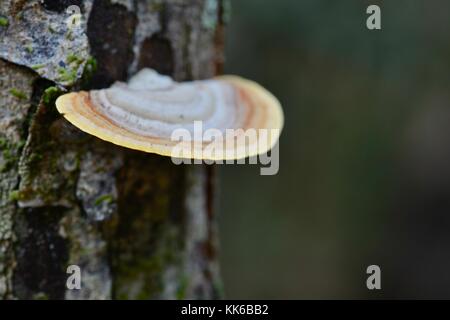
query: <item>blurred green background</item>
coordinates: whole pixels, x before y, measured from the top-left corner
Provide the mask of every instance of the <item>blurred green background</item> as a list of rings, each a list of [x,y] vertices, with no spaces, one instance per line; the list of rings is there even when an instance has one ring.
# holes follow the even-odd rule
[[[446,0],[397,0],[393,1],[331,0],[233,0],[232,17],[227,32],[225,71],[254,79],[274,93],[284,105],[286,121],[280,144],[280,172],[274,176],[260,176],[257,165],[220,166],[220,223],[222,271],[227,298],[279,299],[288,298],[450,298],[450,90],[450,2]],[[382,31],[369,31],[366,27],[366,7],[371,4],[379,4],[382,11]],[[372,264],[380,265],[382,274],[382,291],[369,291],[366,287],[366,267]]]

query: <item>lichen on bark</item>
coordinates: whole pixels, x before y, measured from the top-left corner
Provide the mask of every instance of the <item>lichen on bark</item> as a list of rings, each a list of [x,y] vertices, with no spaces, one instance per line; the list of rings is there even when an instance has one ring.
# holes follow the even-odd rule
[[[222,61],[221,48],[223,2],[216,0],[193,0],[188,2],[177,0],[111,0],[17,1],[7,0],[0,3],[0,16],[8,20],[0,26],[0,298],[63,299],[88,299],[215,298],[220,296],[221,288],[217,260],[215,221],[213,210],[213,169],[202,166],[176,166],[167,158],[124,149],[99,140],[82,132],[63,119],[55,110],[54,99],[65,91],[105,87],[116,81],[124,81],[140,68],[151,67],[178,80],[200,79],[213,76]],[[66,269],[69,264],[79,265],[82,271],[82,290],[70,290],[65,287]],[[68,28],[68,5],[78,5],[81,13],[80,24],[75,28]]]

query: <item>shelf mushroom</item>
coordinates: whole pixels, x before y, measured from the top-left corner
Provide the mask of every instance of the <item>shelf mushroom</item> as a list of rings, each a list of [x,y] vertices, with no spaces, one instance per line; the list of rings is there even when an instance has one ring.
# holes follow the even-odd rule
[[[68,93],[59,97],[56,102],[57,109],[67,120],[80,129],[99,138],[121,146],[146,152],[179,158],[210,160],[235,160],[266,153],[277,143],[283,124],[283,113],[279,101],[269,92],[257,83],[235,76],[222,76],[207,80],[177,83],[167,76],[161,75],[151,69],[143,69],[130,79],[128,83],[118,82],[106,89]]]

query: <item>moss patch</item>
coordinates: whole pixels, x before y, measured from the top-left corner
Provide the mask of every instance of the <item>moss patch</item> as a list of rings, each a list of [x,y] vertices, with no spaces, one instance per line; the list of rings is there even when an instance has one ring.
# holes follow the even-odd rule
[[[4,17],[0,17],[0,27],[6,27],[10,24],[9,23],[8,19]]]
[[[10,143],[7,139],[3,138],[0,138],[0,151],[2,155],[3,159],[3,163],[0,167],[0,172],[4,172],[9,170],[17,164],[19,160],[19,156],[18,155],[23,147],[23,142],[21,143],[16,144]]]
[[[76,81],[77,74],[77,70],[73,70],[60,67],[57,71],[59,75],[58,79],[59,81],[72,83]]]
[[[18,190],[15,190],[11,192],[9,196],[9,200],[12,201],[19,201],[24,199],[24,197],[22,193]]]
[[[86,61],[86,63],[84,67],[83,74],[81,80],[81,86],[84,87],[88,86],[91,81],[94,74],[97,70],[97,61],[94,57],[89,57]]]
[[[183,274],[180,278],[178,288],[176,294],[176,299],[178,300],[182,300],[186,298],[186,292],[189,285],[189,279],[187,275]]]
[[[173,204],[180,203],[184,193],[184,172],[182,167],[174,168],[171,162],[161,157],[155,157],[136,153],[126,158],[127,165],[118,174],[117,183],[119,196],[117,200],[119,210],[118,223],[109,235],[111,242],[111,253],[114,257],[113,263],[114,291],[115,297],[121,299],[145,299],[160,298],[168,281],[164,278],[167,270],[174,267],[177,273],[183,262],[183,245],[182,237],[183,231],[180,227],[182,209]],[[176,291],[173,296],[183,298],[187,293],[186,282],[180,285],[175,274]],[[139,196],[136,196],[136,187],[138,191]],[[159,170],[150,169],[155,167]]]
[[[45,90],[43,95],[42,98],[43,103],[47,105],[53,105],[57,97],[63,93],[58,87],[52,86],[53,87],[49,87]]]
[[[114,199],[112,195],[108,194],[98,197],[95,201],[95,206],[101,205],[102,203],[106,203],[108,204],[114,202]]]
[[[22,100],[26,100],[27,99],[27,95],[24,92],[19,90],[15,88],[13,88],[9,90],[10,94],[17,98],[18,99]]]
[[[92,56],[87,59],[83,59],[75,54],[69,54],[66,58],[65,67],[60,67],[57,71],[59,75],[58,80],[59,81],[72,84],[76,81],[79,74],[80,66],[84,64],[81,76],[81,81],[80,81],[82,85],[89,81],[93,74],[97,68],[97,62]]]
[[[34,70],[38,70],[46,66],[44,65],[46,64],[35,64],[37,65],[33,65],[31,68]]]

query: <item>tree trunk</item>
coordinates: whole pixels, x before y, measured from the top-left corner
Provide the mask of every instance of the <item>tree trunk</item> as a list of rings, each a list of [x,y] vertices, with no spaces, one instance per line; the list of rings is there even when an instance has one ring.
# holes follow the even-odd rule
[[[55,299],[183,299],[216,298],[221,296],[221,285],[218,273],[215,218],[213,214],[213,168],[204,166],[175,166],[169,158],[129,150],[105,142],[81,132],[58,114],[54,105],[55,98],[65,91],[105,87],[117,80],[124,80],[141,68],[149,67],[180,80],[207,78],[219,71],[222,61],[223,3],[219,0],[71,0],[47,1],[1,0],[0,6],[0,298]],[[69,290],[66,285],[69,264],[81,267],[81,290]],[[81,20],[73,15],[80,8]],[[66,12],[70,5],[74,11]]]

